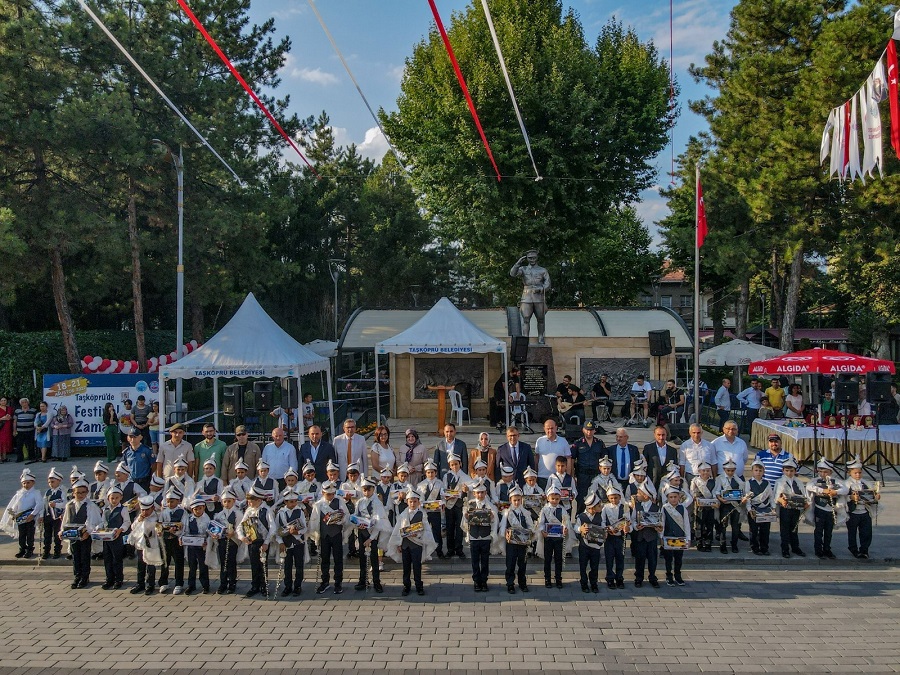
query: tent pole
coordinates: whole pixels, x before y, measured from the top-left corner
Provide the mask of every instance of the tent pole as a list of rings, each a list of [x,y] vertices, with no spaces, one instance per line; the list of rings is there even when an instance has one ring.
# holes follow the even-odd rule
[[[375,389],[376,397],[376,425],[380,425],[381,421],[380,408],[380,385],[378,373],[378,359],[377,348],[374,352]]]
[[[330,441],[333,444],[335,436],[334,415],[334,411],[332,391],[332,378],[330,368],[326,372],[329,407],[329,418],[331,438]],[[298,391],[299,389],[299,380],[298,382]]]
[[[298,399],[296,403],[297,415],[300,419],[299,420],[295,419],[297,423],[298,443],[298,449],[304,441],[304,430],[302,404],[303,399],[302,386],[302,379],[300,375],[297,376],[298,392]],[[290,428],[288,428],[288,438],[290,441]],[[301,472],[301,467],[296,467],[297,472]],[[298,367],[296,372],[300,373],[300,368]],[[290,392],[290,387],[288,383],[288,392]],[[289,402],[289,408],[293,402]]]
[[[219,422],[219,398],[218,377],[214,377],[213,380],[213,419],[212,421],[217,431],[220,431]]]

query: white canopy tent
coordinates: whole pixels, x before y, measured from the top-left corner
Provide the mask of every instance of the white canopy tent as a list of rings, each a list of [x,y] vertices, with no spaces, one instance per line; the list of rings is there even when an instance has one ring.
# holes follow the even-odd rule
[[[378,360],[380,354],[451,354],[498,353],[502,355],[503,377],[507,375],[507,347],[504,341],[490,336],[470,322],[448,298],[443,297],[422,317],[406,330],[375,344],[376,402],[377,419],[381,421],[380,406],[380,390],[378,372]],[[507,398],[506,405],[506,421],[509,426],[509,402]]]
[[[775,348],[762,345],[739,339],[734,339],[701,352],[699,363],[700,367],[734,366],[734,372],[739,391],[743,389],[742,382],[742,372],[739,366],[748,366],[751,362],[783,355],[785,351]]]
[[[160,392],[164,393],[166,381],[172,379],[214,378],[214,419],[218,419],[218,378],[271,378],[296,377],[298,381],[298,400],[302,400],[301,376],[322,371],[326,372],[331,437],[334,438],[332,383],[329,359],[313,352],[292,338],[265,312],[250,292],[241,306],[228,323],[208,341],[191,354],[171,364],[161,367],[159,373]]]

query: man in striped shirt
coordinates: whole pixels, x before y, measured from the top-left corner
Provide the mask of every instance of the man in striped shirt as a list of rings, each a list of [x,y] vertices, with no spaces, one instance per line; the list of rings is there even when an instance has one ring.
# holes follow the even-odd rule
[[[756,459],[762,462],[764,466],[764,479],[773,484],[783,476],[783,463],[793,456],[782,449],[780,436],[773,433],[768,436],[768,450],[762,450],[757,453]]]

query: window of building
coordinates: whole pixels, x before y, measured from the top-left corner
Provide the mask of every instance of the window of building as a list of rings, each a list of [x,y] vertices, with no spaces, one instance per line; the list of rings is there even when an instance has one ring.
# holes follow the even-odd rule
[[[672,308],[672,295],[662,295],[660,299],[661,301],[660,303],[662,307]]]
[[[689,295],[683,295],[680,299],[680,307],[685,308],[689,308],[693,307],[693,296]]]

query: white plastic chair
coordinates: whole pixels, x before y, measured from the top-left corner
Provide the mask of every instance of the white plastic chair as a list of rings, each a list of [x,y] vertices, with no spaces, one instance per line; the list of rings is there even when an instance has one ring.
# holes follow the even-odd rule
[[[464,415],[468,415],[471,424],[471,415],[468,407],[463,406],[462,401],[462,397],[460,393],[454,390],[448,390],[448,394],[451,402],[451,417],[455,414],[457,419],[456,424],[462,427]]]

